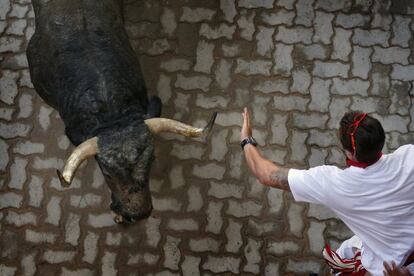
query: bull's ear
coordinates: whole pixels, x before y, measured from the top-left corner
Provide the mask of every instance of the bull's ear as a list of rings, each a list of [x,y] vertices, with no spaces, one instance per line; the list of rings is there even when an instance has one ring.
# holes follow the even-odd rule
[[[208,134],[209,131],[211,131],[218,113],[216,111],[212,116],[208,124],[203,128],[199,128],[176,121],[171,119],[161,118],[156,118],[144,120],[146,124],[152,133],[169,132],[176,133],[184,136],[191,137],[199,137]]]
[[[62,174],[58,169],[57,173],[61,183],[63,187],[68,187],[72,181],[72,180],[77,169],[81,164],[85,160],[99,153],[98,144],[98,137],[94,137],[87,140],[82,143],[77,147],[75,149],[69,157],[66,162]]]

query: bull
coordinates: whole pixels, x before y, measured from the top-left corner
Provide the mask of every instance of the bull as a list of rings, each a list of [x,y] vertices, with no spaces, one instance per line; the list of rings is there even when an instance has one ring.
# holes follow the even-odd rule
[[[161,111],[161,100],[155,96],[149,101],[146,87],[137,57],[131,46],[124,28],[120,1],[114,0],[33,0],[36,30],[28,45],[27,52],[31,79],[37,92],[46,103],[58,111],[65,125],[65,134],[76,147],[67,160],[62,173],[57,173],[63,186],[69,186],[77,169],[84,160],[94,156],[111,191],[111,203],[110,207],[115,214],[114,220],[118,223],[132,222],[149,216],[153,208],[149,186],[149,174],[154,155],[153,134],[165,131],[192,137],[202,136],[210,130],[217,114],[215,112],[206,127],[199,128],[166,118],[159,118]]]

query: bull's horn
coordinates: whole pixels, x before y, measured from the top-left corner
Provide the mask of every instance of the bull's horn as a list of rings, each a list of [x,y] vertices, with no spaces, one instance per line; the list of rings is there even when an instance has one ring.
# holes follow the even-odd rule
[[[58,176],[60,180],[62,186],[67,187],[69,186],[77,169],[83,161],[90,157],[95,155],[99,152],[98,147],[98,139],[96,136],[85,141],[78,146],[72,153],[67,160],[62,173],[58,170],[57,171]]]
[[[161,118],[154,118],[145,120],[146,124],[152,133],[169,132],[180,134],[184,136],[191,137],[199,137],[207,133],[211,130],[217,116],[217,112],[214,113],[209,122],[204,128],[197,128],[171,119]]]

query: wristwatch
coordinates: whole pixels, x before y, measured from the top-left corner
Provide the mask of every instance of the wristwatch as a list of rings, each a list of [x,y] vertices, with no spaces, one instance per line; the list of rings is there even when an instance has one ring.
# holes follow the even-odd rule
[[[240,144],[242,149],[243,150],[244,150],[244,146],[247,144],[250,144],[254,146],[257,146],[257,142],[254,138],[250,136],[251,137],[248,137],[242,140]]]

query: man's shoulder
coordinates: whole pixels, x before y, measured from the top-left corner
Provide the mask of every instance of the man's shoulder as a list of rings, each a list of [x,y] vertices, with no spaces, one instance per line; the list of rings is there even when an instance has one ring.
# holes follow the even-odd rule
[[[407,154],[414,153],[414,145],[412,144],[405,144],[407,145],[403,145],[396,149],[396,150],[392,153],[398,155],[402,155]]]

